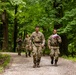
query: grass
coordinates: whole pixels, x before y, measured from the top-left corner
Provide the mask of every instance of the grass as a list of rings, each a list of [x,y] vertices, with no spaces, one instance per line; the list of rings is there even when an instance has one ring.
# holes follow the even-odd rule
[[[75,57],[67,56],[69,57],[65,56],[62,56],[63,58],[74,61],[75,63],[76,61],[76,55]]]
[[[10,61],[10,55],[4,54],[0,54],[0,74],[4,69],[9,63]]]

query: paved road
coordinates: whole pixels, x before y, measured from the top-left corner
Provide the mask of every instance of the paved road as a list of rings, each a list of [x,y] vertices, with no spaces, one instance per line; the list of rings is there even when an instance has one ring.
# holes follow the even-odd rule
[[[50,64],[50,57],[48,56],[42,57],[41,64],[40,63],[41,67],[39,68],[32,68],[33,64],[32,61],[32,57],[30,57],[26,58],[24,54],[21,56],[17,56],[17,54],[15,53],[10,53],[10,55],[11,55],[13,60],[11,66],[7,69],[5,71],[2,75],[76,75],[76,62],[74,62],[61,58],[60,57],[58,65],[56,68],[55,66]]]

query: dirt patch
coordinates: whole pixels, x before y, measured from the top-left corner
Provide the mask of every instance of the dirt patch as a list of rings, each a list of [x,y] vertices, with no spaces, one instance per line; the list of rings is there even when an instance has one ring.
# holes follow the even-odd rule
[[[33,68],[32,65],[33,67],[32,57],[30,57],[26,58],[24,53],[23,55],[22,53],[22,56],[18,56],[16,53],[14,54],[15,53],[11,54],[13,60],[12,64],[9,69],[6,69],[4,73],[1,75],[76,75],[76,63],[62,58],[59,59],[58,66],[56,67],[53,65],[51,65],[50,58],[49,56],[42,57],[40,65],[42,67],[38,68]]]

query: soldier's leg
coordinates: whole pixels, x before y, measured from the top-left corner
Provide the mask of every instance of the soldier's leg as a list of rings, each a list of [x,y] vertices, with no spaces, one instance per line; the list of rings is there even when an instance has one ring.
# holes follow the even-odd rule
[[[54,55],[55,53],[53,48],[51,48],[51,53],[50,54],[51,60],[51,64],[53,64],[54,59]]]
[[[24,49],[25,55],[27,58],[26,48],[25,46]]]
[[[18,55],[20,55],[19,50],[18,48],[17,52],[18,50]]]
[[[19,56],[19,46],[17,46],[17,51]]]
[[[26,50],[26,57],[28,57],[28,46],[27,44],[25,48]]]
[[[19,50],[18,45],[16,49],[17,49],[17,53],[18,52],[18,48]],[[18,54],[19,56],[19,53]]]
[[[28,53],[26,48],[26,57],[28,57]]]
[[[34,62],[33,68],[37,67],[36,66],[36,54],[33,54],[33,64]]]
[[[22,56],[21,55],[21,48],[22,47],[18,46],[18,55]]]
[[[18,55],[22,56],[21,55],[21,50],[19,48],[18,53]]]
[[[30,58],[30,53],[29,46],[27,48],[27,54]]]
[[[37,58],[37,67],[41,67],[39,66],[40,64],[42,52],[42,47],[38,47],[38,51]]]
[[[31,57],[31,53],[30,49],[28,53],[29,57]]]
[[[55,51],[55,64],[56,66],[58,61],[59,55],[59,50],[58,47]]]
[[[45,56],[45,50],[43,50],[43,56]]]
[[[21,52],[22,48],[20,46],[19,54],[21,57]]]
[[[39,55],[38,54],[37,63],[37,67],[40,67],[41,56]]]
[[[33,64],[34,62],[33,68],[35,68],[37,63],[36,55],[37,57],[36,53],[37,55],[37,49],[34,45],[33,47],[33,52],[32,50],[33,56]]]

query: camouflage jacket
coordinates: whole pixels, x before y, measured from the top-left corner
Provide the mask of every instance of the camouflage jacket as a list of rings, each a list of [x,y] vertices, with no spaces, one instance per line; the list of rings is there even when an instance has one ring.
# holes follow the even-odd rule
[[[26,38],[24,40],[24,45],[30,45],[31,43],[30,37]]]
[[[44,45],[45,44],[45,40],[44,36],[41,32],[35,33],[37,32],[34,32],[32,33],[30,38],[33,43],[33,44],[40,45],[38,44],[43,44]]]
[[[56,34],[54,34],[50,36],[48,40],[48,46],[59,46],[59,42],[60,44],[61,42],[62,41],[60,36]]]
[[[16,42],[17,42],[18,45],[22,45],[23,42],[22,39],[18,38]]]

